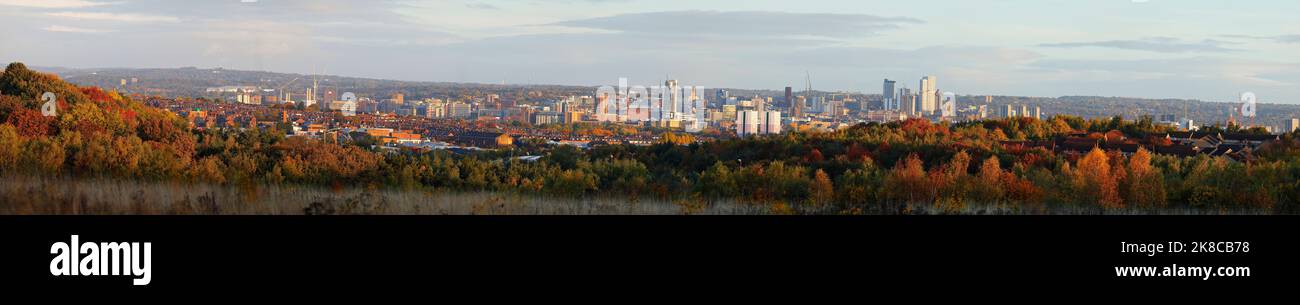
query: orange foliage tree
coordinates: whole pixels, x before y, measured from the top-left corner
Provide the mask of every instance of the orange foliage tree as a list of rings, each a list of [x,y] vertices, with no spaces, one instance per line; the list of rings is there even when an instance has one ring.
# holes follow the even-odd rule
[[[1086,198],[1104,208],[1112,209],[1124,207],[1118,191],[1117,180],[1112,174],[1110,160],[1106,153],[1098,148],[1095,148],[1078,161],[1077,170],[1078,179],[1076,179],[1077,189],[1081,190],[1081,198]]]

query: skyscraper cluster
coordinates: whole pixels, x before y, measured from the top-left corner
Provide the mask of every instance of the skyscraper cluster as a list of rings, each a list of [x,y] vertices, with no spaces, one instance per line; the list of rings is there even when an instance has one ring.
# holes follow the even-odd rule
[[[920,80],[918,91],[914,93],[911,89],[904,87],[899,89],[896,81],[888,79],[884,80],[882,91],[882,105],[885,110],[891,110],[917,116],[927,116],[939,114],[945,101],[945,94],[938,89],[937,76],[925,76]],[[955,109],[955,98],[950,98],[954,104]]]
[[[596,98],[598,102],[594,116],[598,122],[648,122],[660,127],[682,127],[689,132],[699,131],[707,125],[705,114],[708,110],[700,88],[695,86],[681,86],[677,80],[666,80],[662,86],[645,87],[641,86],[628,87],[626,79],[620,79],[619,88],[603,87],[597,90]],[[722,97],[728,94],[720,89],[716,96]]]

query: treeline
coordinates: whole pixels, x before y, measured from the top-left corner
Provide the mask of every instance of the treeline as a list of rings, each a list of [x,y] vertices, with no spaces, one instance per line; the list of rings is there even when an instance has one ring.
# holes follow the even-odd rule
[[[49,75],[28,70],[20,64],[10,64],[0,78],[0,171],[7,175],[53,175],[79,177],[106,177],[234,185],[300,184],[336,188],[356,186],[422,190],[502,191],[565,197],[579,196],[642,197],[706,204],[720,200],[771,204],[794,211],[827,211],[841,213],[964,213],[989,208],[1021,213],[1062,213],[1153,212],[1174,209],[1192,209],[1211,213],[1246,211],[1295,214],[1300,198],[1300,143],[1291,134],[1256,151],[1257,160],[1246,164],[1222,157],[1199,156],[1186,158],[1158,155],[1142,150],[1131,156],[1097,150],[1081,155],[1061,155],[1045,149],[1003,148],[1002,140],[1046,140],[1078,132],[1121,133],[1134,138],[1149,138],[1168,129],[1144,120],[1092,120],[1063,116],[1042,120],[1026,118],[953,124],[916,120],[883,124],[865,124],[830,133],[798,132],[774,136],[695,143],[679,135],[653,146],[609,145],[583,150],[568,146],[519,148],[461,155],[444,152],[403,151],[392,153],[356,144],[334,144],[297,137],[286,138],[282,130],[196,131],[174,114],[98,88],[78,88]],[[43,117],[36,99],[43,92],[56,92],[60,104],[58,117]],[[513,157],[541,153],[545,157],[529,163]]]

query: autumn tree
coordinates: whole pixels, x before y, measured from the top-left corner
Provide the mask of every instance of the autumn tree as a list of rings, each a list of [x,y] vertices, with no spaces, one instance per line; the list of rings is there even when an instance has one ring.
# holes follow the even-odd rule
[[[912,153],[904,160],[896,164],[887,177],[885,185],[887,198],[898,201],[911,202],[927,201],[926,195],[928,192],[926,174],[924,166],[918,155]]]
[[[1076,172],[1078,176],[1076,189],[1080,190],[1079,198],[1086,198],[1104,208],[1113,209],[1123,207],[1123,203],[1118,192],[1116,180],[1111,171],[1111,166],[1108,155],[1099,148],[1095,148],[1078,161]]]
[[[53,134],[52,128],[54,119],[44,116],[41,112],[26,108],[20,108],[13,112],[9,117],[7,123],[15,127],[17,132],[24,138],[35,138],[48,136]]]
[[[819,149],[813,148],[804,158],[804,163],[816,163],[824,161],[825,159],[822,153]]]
[[[8,65],[0,76],[0,89],[4,94],[23,97],[28,109],[39,109],[41,102],[37,99],[45,92],[50,92],[55,94],[61,105],[66,104],[75,104],[84,102],[88,99],[74,86],[61,80],[53,74],[43,73],[28,69],[24,64],[15,62]]]
[[[978,199],[987,202],[997,202],[1001,200],[1004,192],[1003,182],[1003,177],[1004,173],[1001,167],[1000,162],[996,156],[990,156],[981,163],[978,179],[979,183],[974,193]]]
[[[834,188],[833,183],[825,171],[820,169],[816,170],[811,188],[811,200],[814,205],[822,205],[831,202],[834,198]]]
[[[19,163],[24,164],[36,172],[42,174],[51,175],[55,175],[59,174],[64,163],[65,153],[64,149],[60,143],[47,138],[42,137],[28,140],[21,154]]]
[[[191,169],[190,175],[196,180],[206,182],[218,184],[224,184],[226,181],[223,171],[225,165],[218,157],[210,156],[201,159],[196,162],[196,166]]]
[[[24,144],[15,127],[10,124],[0,124],[0,172],[7,172],[15,168],[21,154]]]
[[[1148,208],[1165,206],[1166,202],[1166,195],[1164,179],[1160,169],[1151,167],[1151,155],[1146,149],[1142,148],[1131,157],[1128,164],[1127,197],[1125,201],[1129,204],[1134,206]]]

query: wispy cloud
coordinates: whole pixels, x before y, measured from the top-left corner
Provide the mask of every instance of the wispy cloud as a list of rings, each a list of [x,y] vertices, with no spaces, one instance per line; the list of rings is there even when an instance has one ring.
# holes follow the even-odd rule
[[[42,29],[51,32],[75,33],[90,34],[108,33],[112,31],[100,29],[94,29],[57,25],[50,25]]]
[[[29,7],[34,8],[56,8],[60,9],[75,8],[80,8],[100,6],[116,4],[120,4],[122,2],[103,2],[80,0],[0,0],[0,5],[9,6]]]
[[[1246,39],[1267,40],[1276,42],[1281,43],[1300,43],[1300,34],[1294,34],[1292,35],[1261,36],[1255,35],[1222,35],[1222,37],[1231,38],[1242,38]]]
[[[473,2],[475,3],[470,3],[466,4],[466,7],[474,9],[491,10],[499,10],[500,8],[494,5],[487,3],[477,2]]]
[[[180,22],[179,18],[171,16],[133,14],[104,13],[102,12],[70,12],[58,12],[48,13],[49,16],[67,18],[89,20],[112,21],[123,22],[146,23],[171,22]]]
[[[908,24],[919,24],[924,22],[918,19],[901,17],[886,17],[858,14],[812,13],[794,13],[763,11],[704,11],[694,10],[624,14],[612,16],[559,22],[551,25],[594,29],[618,32],[667,35],[734,36],[759,37],[834,37],[839,38],[869,36],[888,30],[897,29]]]
[[[1207,52],[1232,52],[1237,50],[1223,47],[1224,42],[1216,40],[1209,39],[1198,42],[1190,42],[1181,40],[1176,38],[1162,37],[1150,37],[1134,40],[1117,40],[1086,42],[1054,43],[1040,44],[1041,47],[1073,48],[1086,47],[1097,47],[1144,51],[1172,53]]]

